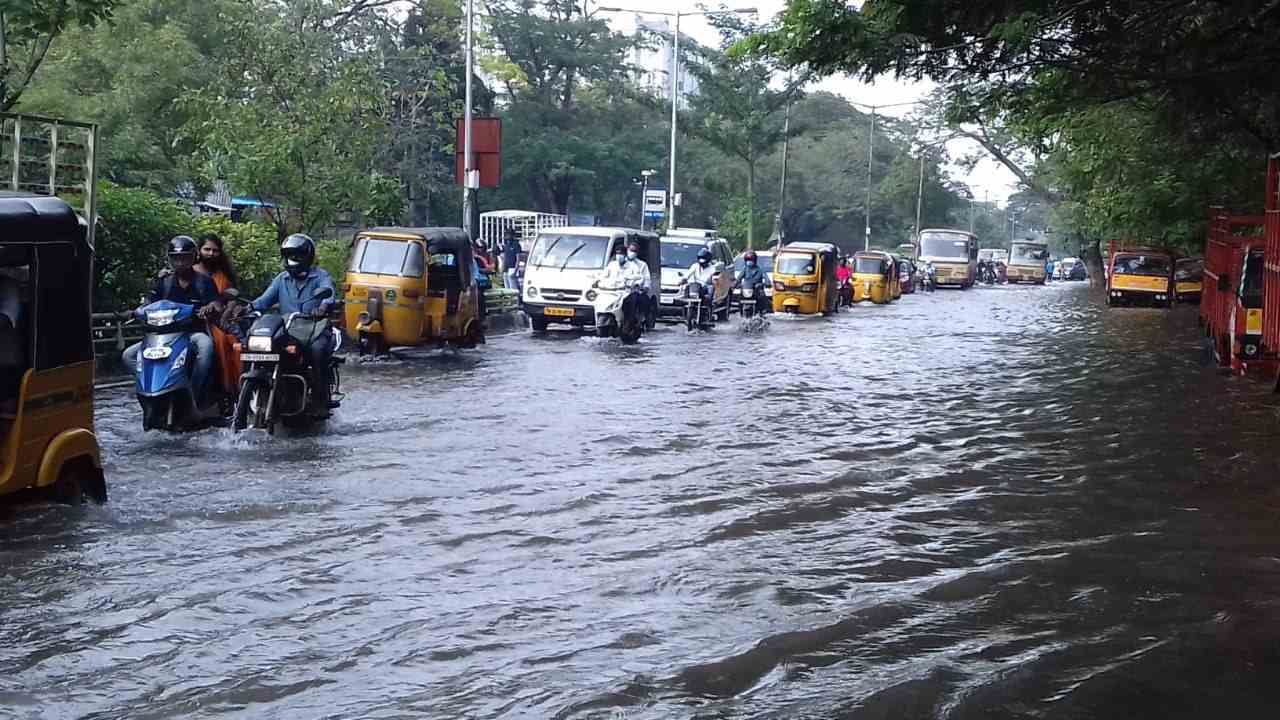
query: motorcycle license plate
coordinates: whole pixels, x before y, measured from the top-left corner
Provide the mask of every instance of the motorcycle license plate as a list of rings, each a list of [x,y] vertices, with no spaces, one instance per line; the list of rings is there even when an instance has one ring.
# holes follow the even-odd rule
[[[544,315],[555,317],[567,317],[572,318],[574,315],[574,310],[571,308],[549,307],[544,309]]]
[[[280,354],[270,353],[242,353],[240,357],[242,362],[279,362],[280,358]]]

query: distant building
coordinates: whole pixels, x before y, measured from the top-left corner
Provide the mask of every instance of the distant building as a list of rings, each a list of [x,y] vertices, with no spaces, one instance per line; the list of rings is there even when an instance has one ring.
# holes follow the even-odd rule
[[[674,46],[671,26],[666,18],[647,18],[637,13],[635,17],[634,33],[642,42],[633,52],[632,63],[635,69],[637,85],[656,96],[670,98],[670,79]],[[698,85],[696,78],[690,73],[687,63],[681,66],[680,89],[681,107],[687,106],[688,99],[697,93]],[[682,46],[695,42],[689,36],[682,34],[680,39]]]

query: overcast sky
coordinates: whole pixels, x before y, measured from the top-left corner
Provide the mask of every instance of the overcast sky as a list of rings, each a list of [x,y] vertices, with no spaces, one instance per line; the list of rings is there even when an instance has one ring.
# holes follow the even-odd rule
[[[921,100],[933,89],[933,84],[902,82],[887,78],[869,85],[845,76],[832,76],[817,83],[812,87],[841,95],[853,102],[868,105],[884,106]],[[979,200],[985,196],[1002,204],[1017,189],[1014,175],[1002,165],[986,156],[976,144],[969,141],[955,141],[948,144],[948,150],[953,157],[980,152],[982,158],[971,174],[957,167],[949,168],[953,178],[970,186]],[[678,0],[606,0],[599,2],[591,1],[590,7],[615,7],[659,12],[690,11],[691,3]],[[715,45],[719,39],[717,33],[703,18],[695,16],[681,18],[681,33],[704,44]],[[757,8],[761,20],[773,17],[785,7],[785,0],[740,0],[726,5],[731,8]],[[618,19],[610,22],[620,31],[629,32],[634,26],[634,15],[614,15]],[[899,117],[910,114],[915,108],[904,106],[884,109],[878,112]]]

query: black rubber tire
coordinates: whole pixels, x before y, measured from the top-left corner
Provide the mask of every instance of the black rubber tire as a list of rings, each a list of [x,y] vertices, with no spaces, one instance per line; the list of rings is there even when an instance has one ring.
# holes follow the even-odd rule
[[[252,388],[254,383],[245,381],[241,383],[241,387],[234,408],[231,427],[234,433],[246,429],[248,425],[249,399]]]
[[[106,502],[106,485],[101,473],[88,457],[80,457],[67,462],[60,470],[59,475],[54,484],[48,489],[50,498],[56,503],[69,505],[81,505],[86,497],[98,504]]]
[[[531,331],[536,334],[543,334],[547,332],[548,327],[548,323],[545,319],[530,318]]]

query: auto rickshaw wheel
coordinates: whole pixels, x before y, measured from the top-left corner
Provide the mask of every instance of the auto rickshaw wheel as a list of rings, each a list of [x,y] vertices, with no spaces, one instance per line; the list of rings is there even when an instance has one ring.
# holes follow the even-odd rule
[[[102,474],[88,457],[77,457],[66,463],[60,470],[58,477],[49,489],[49,494],[55,503],[71,505],[81,505],[86,496],[98,504],[105,503],[107,498],[105,480]]]

